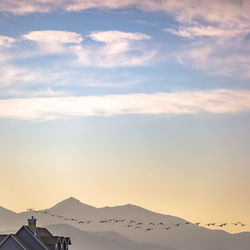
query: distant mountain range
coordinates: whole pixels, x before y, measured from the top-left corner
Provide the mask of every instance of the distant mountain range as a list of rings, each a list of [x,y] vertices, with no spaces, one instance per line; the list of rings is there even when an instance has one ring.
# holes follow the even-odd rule
[[[123,206],[96,208],[82,203],[78,200],[72,197],[57,204],[51,208],[43,211],[69,218],[69,220],[65,220],[42,213],[35,213],[39,226],[45,226],[55,234],[62,234],[71,237],[73,243],[70,250],[78,250],[82,249],[95,250],[250,250],[250,232],[246,232],[237,234],[230,234],[222,230],[212,230],[192,224],[186,225],[184,220],[177,217],[155,213],[140,207],[128,204]],[[15,213],[0,206],[0,231],[5,232],[14,231],[18,229],[21,225],[26,224],[27,218],[34,214],[34,212],[29,212]],[[123,222],[104,222],[109,219],[113,219],[126,220]],[[76,219],[82,221],[92,221],[89,223],[85,223],[79,224],[70,219]],[[135,221],[133,227],[125,226],[131,221]],[[135,229],[136,223],[142,223],[141,228]],[[179,227],[172,225],[182,223]],[[149,231],[144,231],[148,228],[153,228]],[[171,226],[170,230],[163,229]],[[148,225],[153,222],[156,225]]]

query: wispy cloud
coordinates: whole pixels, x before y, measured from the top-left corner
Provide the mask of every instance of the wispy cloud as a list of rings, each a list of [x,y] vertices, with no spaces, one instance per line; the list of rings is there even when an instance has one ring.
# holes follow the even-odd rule
[[[186,26],[182,26],[177,30],[169,28],[165,29],[167,31],[177,36],[185,37],[187,38],[206,37],[222,38],[227,39],[235,37],[240,35],[244,35],[250,31],[250,29],[248,30],[235,29],[228,27],[221,27],[194,25],[190,25]]]
[[[5,36],[1,36],[0,34],[0,50],[6,48],[10,48],[13,44],[15,41],[15,39],[11,37]]]
[[[27,34],[23,35],[23,39],[29,40],[37,43],[42,50],[49,53],[56,53],[65,52],[65,51],[69,45],[76,44],[80,44],[83,40],[82,36],[80,34],[73,32],[64,31],[52,30],[43,30],[41,31],[33,31]]]
[[[177,27],[166,27],[165,30],[177,36],[191,39],[190,44],[185,43],[186,50],[181,49],[176,58],[180,62],[191,67],[199,68],[220,74],[232,75],[236,73],[249,78],[249,42],[245,42],[245,39],[248,35],[250,31],[250,18],[249,14],[250,4],[249,0],[229,1],[203,0],[147,0],[143,1],[135,0],[126,0],[122,1],[112,0],[97,0],[93,1],[83,0],[74,0],[70,1],[64,0],[2,0],[0,3],[0,11],[19,15],[37,12],[66,11],[83,11],[87,9],[96,8],[120,9],[133,6],[141,10],[150,11],[161,11],[173,17],[177,22]],[[38,39],[46,39],[39,42],[39,46],[49,51],[59,53],[66,50],[73,53],[77,56],[79,64],[91,66],[106,67],[123,66],[134,66],[146,64],[155,58],[156,51],[150,50],[137,50],[137,54],[133,54],[128,57],[128,53],[134,47],[130,45],[133,41],[135,45],[139,40],[124,39],[125,37],[132,36],[128,33],[124,36],[116,31],[113,35],[120,38],[116,40],[104,40],[107,39],[112,39],[112,31],[94,33],[89,37],[104,44],[97,49],[84,46],[79,42],[80,36],[73,41],[73,45],[65,41],[59,39],[59,33],[55,34],[51,34],[51,40],[45,37],[39,37],[37,32],[30,35],[30,39],[36,39],[38,44]],[[208,52],[208,48],[210,51],[205,64],[204,59],[203,51]],[[247,63],[240,69],[236,66],[242,61]],[[233,58],[231,61],[228,53],[233,53]],[[69,35],[65,33],[62,37]],[[201,54],[200,58],[196,55]],[[120,53],[120,57],[116,56]],[[36,37],[31,38],[36,34]]]
[[[48,120],[68,117],[101,116],[110,116],[126,114],[188,114],[211,113],[219,114],[223,113],[250,112],[250,91],[246,90],[233,90],[219,89],[221,90],[201,91],[188,91],[169,93],[145,94],[112,95],[100,96],[63,97],[16,99],[10,99],[0,100],[0,117],[5,118],[22,119],[31,120],[35,119],[42,120]]]
[[[157,52],[151,49],[146,49],[142,42],[151,39],[151,37],[142,33],[137,33],[125,32],[114,30],[104,31],[100,32],[96,31],[86,36],[91,39],[92,43],[85,45],[83,41],[84,39],[81,34],[73,32],[52,30],[43,30],[41,31],[33,31],[27,34],[23,35],[23,39],[31,41],[38,45],[40,52],[47,54],[60,53],[69,53],[77,57],[77,61],[74,63],[84,66],[111,67],[118,67],[135,66],[147,64],[155,55]],[[42,55],[36,52],[38,50],[34,49],[34,55]]]
[[[198,39],[196,39],[186,43],[185,46],[179,48],[179,51],[174,52],[174,56],[177,61],[181,64],[191,67],[209,72],[212,74],[218,74],[228,76],[236,76],[246,78],[250,77],[250,47],[248,39],[241,36],[237,36],[230,39],[223,38],[209,37]]]
[[[204,1],[199,9],[196,5],[193,10],[187,9],[187,18],[181,15],[182,11],[175,17],[179,20],[179,28],[166,28],[165,31],[182,38],[186,38],[184,46],[179,48],[179,51],[176,51],[175,55],[178,62],[187,66],[204,70],[216,74],[220,74],[228,76],[236,75],[249,78],[250,64],[250,48],[249,44],[250,24],[250,19],[245,9],[250,7],[250,1],[237,1],[232,2],[221,1],[210,6],[207,5],[207,1]],[[219,10],[223,8],[223,13]]]
[[[25,83],[29,83],[29,84],[33,82],[40,83],[43,81],[46,81],[46,77],[41,74],[43,73],[39,72],[33,71],[30,69],[22,67],[19,67],[11,65],[0,65],[0,88],[1,88],[12,85],[18,84],[20,85]]]
[[[134,33],[124,32],[113,30],[109,31],[101,32],[93,32],[90,34],[90,38],[95,41],[102,42],[106,44],[104,48],[103,48],[101,52],[102,54],[111,55],[123,53],[128,51],[137,50],[139,49],[134,42],[135,41],[145,40],[149,40],[152,38],[151,37],[145,34],[139,33]]]
[[[119,42],[123,41],[140,40],[147,40],[151,39],[151,37],[145,34],[139,33],[121,32],[122,31],[110,30],[112,31],[96,32],[92,32],[90,35],[91,39],[97,41],[108,43]]]
[[[87,46],[84,43],[84,38],[81,34],[74,32],[51,30],[41,30],[39,31],[32,31],[23,35],[18,38],[14,38],[5,36],[0,36],[0,97],[23,96],[21,97],[40,96],[49,96],[55,92],[55,96],[71,93],[72,86],[105,87],[124,87],[124,81],[111,80],[102,80],[100,76],[98,81],[88,77],[83,73],[84,66],[91,67],[109,68],[126,67],[144,65],[154,58],[155,52],[144,48],[143,42],[152,38],[146,34],[138,33],[132,33],[113,30],[112,31],[94,32],[85,37],[90,40]],[[25,64],[29,59],[46,57],[55,54],[60,54],[60,60],[50,57],[47,61],[48,66],[39,67],[39,60],[36,60],[35,67],[29,63]],[[129,83],[128,86],[136,81],[126,80],[125,81]],[[64,86],[60,91],[55,89],[62,85]],[[18,60],[25,62],[20,64]],[[46,91],[49,89],[53,91]]]
[[[9,12],[15,14],[25,14],[37,12],[49,12],[57,10],[75,11],[79,11],[94,8],[105,8],[114,9],[123,8],[131,6],[135,6],[140,9],[145,9],[148,11],[163,11],[175,17],[179,22],[191,22],[195,19],[202,19],[211,22],[231,22],[231,25],[237,23],[242,23],[249,20],[249,8],[250,4],[248,0],[242,0],[236,1],[228,0],[230,1],[202,0],[146,0],[142,1],[138,0],[125,0],[121,1],[113,0],[97,0],[93,1],[85,0],[74,0],[70,1],[66,0],[2,0],[0,3],[0,11],[5,12]]]

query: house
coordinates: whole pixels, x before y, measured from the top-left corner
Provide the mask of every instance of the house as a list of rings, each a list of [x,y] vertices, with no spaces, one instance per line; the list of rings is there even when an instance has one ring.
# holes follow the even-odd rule
[[[38,227],[36,225],[36,218],[32,216],[28,221],[28,226],[24,225],[15,233],[17,234],[0,235],[0,250],[57,250],[68,250],[70,244],[71,246],[71,241],[69,237],[53,236],[46,228]]]

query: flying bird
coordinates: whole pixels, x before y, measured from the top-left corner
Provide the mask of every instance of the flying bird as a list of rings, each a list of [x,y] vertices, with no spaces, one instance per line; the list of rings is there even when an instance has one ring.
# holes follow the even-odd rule
[[[238,223],[230,223],[236,226],[242,223],[240,222],[236,222]]]
[[[132,220],[128,223],[136,223],[136,221]]]
[[[129,224],[127,225],[124,226],[126,227],[133,227],[133,225]]]
[[[225,223],[221,223],[223,224],[218,225],[218,227],[223,227],[227,224]]]
[[[145,231],[145,232],[153,230],[153,228],[147,228]]]

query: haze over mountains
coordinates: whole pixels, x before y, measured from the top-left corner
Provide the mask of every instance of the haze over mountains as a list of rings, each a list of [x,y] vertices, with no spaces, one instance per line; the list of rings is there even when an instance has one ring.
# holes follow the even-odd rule
[[[200,226],[192,225],[184,225],[186,221],[177,217],[155,213],[140,207],[128,204],[123,206],[98,208],[93,207],[82,203],[78,200],[71,197],[44,211],[48,211],[52,214],[61,215],[65,217],[86,221],[92,221],[89,223],[79,224],[74,221],[58,219],[47,214],[35,213],[38,220],[38,226],[45,226],[55,234],[70,236],[73,244],[71,248],[73,250],[87,249],[90,250],[249,250],[250,242],[250,233],[246,232],[237,234],[230,234],[221,230],[211,230]],[[1,207],[0,208],[0,230],[3,232],[16,231],[21,225],[26,224],[27,218],[31,216],[34,212],[28,212],[16,213]],[[126,227],[127,223],[132,220],[143,224],[142,228],[136,229],[133,227]],[[113,223],[100,223],[101,220],[112,219],[125,219],[125,222]],[[145,232],[145,230],[151,222],[156,224],[151,231]],[[179,228],[172,224],[183,223]],[[163,229],[168,226],[173,227],[169,230]],[[164,225],[156,225],[160,223],[164,223]]]

